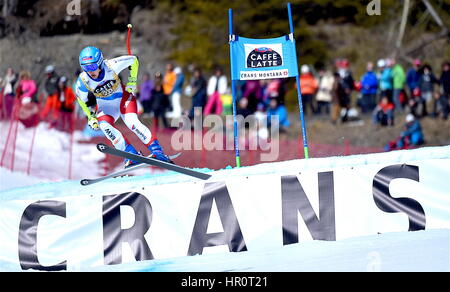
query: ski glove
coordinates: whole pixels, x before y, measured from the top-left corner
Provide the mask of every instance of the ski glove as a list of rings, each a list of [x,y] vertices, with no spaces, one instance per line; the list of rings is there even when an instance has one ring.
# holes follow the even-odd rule
[[[133,95],[135,94],[137,87],[137,80],[138,74],[139,62],[137,57],[136,56],[134,62],[130,67],[130,74],[128,78],[128,82],[125,89],[127,92]]]
[[[94,130],[99,130],[99,126],[97,118],[93,116],[91,116],[88,121],[88,125]]]
[[[134,78],[130,77],[126,86],[125,90],[129,93],[133,95],[135,94],[137,86],[137,83],[136,78]]]

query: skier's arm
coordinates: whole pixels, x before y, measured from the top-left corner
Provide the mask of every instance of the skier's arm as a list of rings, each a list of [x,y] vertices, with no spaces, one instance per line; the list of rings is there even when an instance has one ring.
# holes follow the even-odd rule
[[[97,120],[95,111],[91,111],[91,110],[86,103],[81,98],[77,97],[77,100],[80,106],[87,117],[88,119],[88,124],[92,129],[97,130],[99,129],[99,125],[98,120]]]
[[[118,74],[125,69],[128,68],[130,69],[130,73],[126,86],[126,91],[132,93],[134,93],[136,89],[137,84],[137,80],[139,68],[139,62],[137,57],[135,56],[123,56],[121,57],[115,58],[109,61],[108,62],[112,69]]]
[[[84,102],[81,98],[77,97],[77,101],[85,114],[87,116],[88,120],[92,118],[92,116],[93,116],[91,111],[87,105],[86,102]]]
[[[76,93],[77,101],[88,119],[89,126],[95,130],[99,129],[98,128],[98,123],[97,119],[95,115],[95,111],[92,111],[90,107],[88,105],[89,96],[89,92],[80,78],[77,80]]]

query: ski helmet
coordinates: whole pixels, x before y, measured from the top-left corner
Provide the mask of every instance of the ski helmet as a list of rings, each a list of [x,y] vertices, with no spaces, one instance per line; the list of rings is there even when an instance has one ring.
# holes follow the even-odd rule
[[[79,58],[80,65],[83,70],[87,72],[95,71],[98,69],[102,69],[103,67],[103,63],[104,61],[102,51],[95,47],[85,47],[81,52]]]

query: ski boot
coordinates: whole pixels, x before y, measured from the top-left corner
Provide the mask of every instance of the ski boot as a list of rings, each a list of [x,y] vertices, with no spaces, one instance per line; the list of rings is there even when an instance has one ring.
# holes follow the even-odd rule
[[[151,153],[150,158],[154,158],[158,160],[166,162],[174,164],[173,163],[173,162],[170,158],[170,157],[165,154],[157,139],[156,139],[152,141],[148,147]]]
[[[131,144],[127,144],[127,145],[124,151],[128,152],[133,154],[142,156],[142,154],[135,149]],[[126,169],[133,166],[141,164],[141,163],[129,159],[125,159],[125,166],[124,168]]]

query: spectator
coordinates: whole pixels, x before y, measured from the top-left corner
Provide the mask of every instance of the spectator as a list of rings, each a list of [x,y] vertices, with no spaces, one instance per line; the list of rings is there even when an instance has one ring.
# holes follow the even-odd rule
[[[60,78],[56,72],[54,66],[50,65],[45,68],[45,73],[47,76],[45,83],[45,96],[47,97],[52,96],[57,94],[59,89],[58,85],[59,79]]]
[[[245,88],[247,81],[243,80],[235,80],[236,94],[236,100],[240,100],[243,97]]]
[[[421,145],[425,143],[423,134],[420,122],[411,114],[408,114],[406,117],[405,131],[401,132],[401,135],[399,140],[397,144],[397,147],[401,149],[406,147],[413,146],[417,146]]]
[[[387,96],[383,96],[381,101],[376,107],[373,112],[373,124],[379,124],[383,126],[389,125],[392,126],[394,125],[394,104],[390,102]]]
[[[23,105],[24,104],[25,104],[35,101],[35,97],[37,90],[37,86],[35,81],[31,79],[30,72],[28,71],[22,71],[19,76],[19,83],[17,89],[17,96]]]
[[[255,119],[258,127],[257,136],[258,140],[261,141],[261,140],[266,141],[269,136],[269,133],[267,127],[267,114],[265,110],[265,107],[263,103],[261,103],[257,105],[257,110],[254,115],[255,115]],[[270,105],[270,100],[269,103]]]
[[[268,127],[272,129],[278,129],[282,132],[283,132],[287,131],[285,130],[290,127],[290,122],[288,118],[288,113],[286,108],[284,105],[280,105],[277,98],[271,98],[270,101],[269,108],[267,112],[267,119]],[[276,117],[278,118],[278,122],[276,124],[272,124],[272,117]]]
[[[54,66],[50,65],[45,68],[45,74],[47,75],[45,83],[45,90],[44,95],[45,99],[45,103],[43,111],[41,114],[41,119],[46,119],[48,115],[54,108],[59,95],[59,87],[58,85],[60,77],[56,74]],[[53,120],[57,120],[57,113],[53,112]]]
[[[449,99],[450,97],[450,62],[445,62],[442,66],[442,74],[440,78],[439,83],[440,84],[442,93]]]
[[[159,72],[156,76],[155,86],[151,93],[152,99],[151,97],[152,105],[152,111],[154,114],[155,127],[158,127],[159,123],[159,118],[162,118],[164,128],[169,128],[169,124],[166,118],[166,114],[167,110],[170,106],[169,96],[165,93],[163,84],[161,81],[161,77]]]
[[[362,112],[365,113],[372,111],[376,105],[376,96],[378,88],[378,80],[376,75],[373,70],[373,63],[369,62],[367,65],[367,72],[363,76],[361,82],[362,103],[361,104]]]
[[[252,113],[249,109],[248,106],[248,99],[244,97],[239,101],[239,106],[237,110],[237,115],[239,115],[243,116],[244,119],[253,114]]]
[[[420,72],[419,72],[421,64],[421,62],[418,58],[413,61],[413,67],[408,70],[406,78],[406,82],[409,89],[409,93],[411,97],[412,96],[414,95],[414,90],[418,89],[420,77]]]
[[[19,75],[19,83],[16,90],[16,96],[17,98],[15,102],[13,113],[21,122],[25,127],[32,127],[37,125],[39,121],[39,108],[36,102],[37,85],[35,81],[31,79],[30,72],[28,71],[22,71]]]
[[[346,112],[343,116],[344,117],[342,121],[345,122],[348,120],[348,110],[350,109],[351,103],[351,95],[353,91],[355,88],[355,82],[351,72],[349,68],[350,65],[348,60],[347,59],[343,59],[338,64],[338,73],[340,74],[341,78],[341,83],[344,89],[345,95],[345,102],[346,106],[342,109]]]
[[[209,115],[213,112],[218,115],[222,114],[223,109],[223,105],[221,99],[221,95],[226,94],[227,89],[228,85],[227,83],[227,79],[223,72],[220,68],[217,68],[213,76],[209,79],[207,89],[207,93],[209,98],[205,108],[205,115]]]
[[[176,75],[174,71],[174,65],[170,63],[166,65],[166,73],[165,73],[162,86],[163,86],[164,94],[167,94],[165,95],[170,96],[173,90],[176,80]]]
[[[181,117],[182,113],[181,100],[183,86],[185,78],[183,73],[181,67],[177,67],[173,70],[176,76],[176,80],[172,91],[171,96],[172,111],[168,113],[167,117],[176,119],[177,118]]]
[[[424,104],[424,110],[423,114],[424,116],[428,114],[428,110],[431,106],[432,101],[433,103],[434,97],[433,99],[434,93],[434,85],[438,83],[438,81],[434,74],[433,74],[431,66],[427,64],[425,64],[421,69],[420,71],[421,75],[419,81],[419,86],[421,94],[421,100]]]
[[[226,94],[222,95],[221,98],[222,103],[223,107],[222,115],[226,116],[228,115],[232,115],[233,113],[233,99],[230,88],[227,88],[227,90]]]
[[[152,91],[154,88],[154,82],[153,82],[149,73],[145,73],[144,76],[140,91],[140,100],[142,104],[144,111],[144,116],[148,117],[148,116],[152,111]]]
[[[384,148],[385,151],[388,151],[402,149],[408,149],[412,146],[416,146],[421,145],[425,143],[423,134],[420,123],[414,116],[413,114],[408,114],[406,117],[405,131],[401,132],[401,134],[399,138],[395,140],[388,143]]]
[[[409,99],[408,102],[410,113],[414,115],[416,117],[422,117],[426,115],[426,105],[424,101],[421,96],[421,93],[419,88],[417,88],[413,90],[412,95]]]
[[[379,75],[379,87],[381,96],[387,96],[390,102],[391,101],[392,103],[393,87],[392,72],[391,68],[387,64],[386,60],[380,59],[378,62],[378,66],[380,70]]]
[[[403,102],[404,102],[401,97],[404,92],[403,93],[406,80],[406,78],[404,70],[401,65],[396,62],[396,59],[391,59],[392,65],[393,92],[393,99],[395,106],[396,111],[398,112],[402,112],[403,110]]]
[[[281,96],[282,84],[281,79],[275,79],[271,80],[266,80],[267,82],[266,87],[265,85],[262,101],[261,101],[264,106],[268,107],[270,102],[270,98],[271,98],[275,97],[279,99],[280,104],[284,104],[281,101]]]
[[[449,108],[449,101],[447,97],[446,96],[442,94],[436,93],[434,96],[435,100],[433,113],[432,116],[433,118],[437,118],[441,115],[444,120],[448,120]]]
[[[203,109],[206,103],[207,95],[206,85],[206,81],[202,74],[201,70],[198,68],[194,70],[193,77],[191,81],[192,102],[192,106],[189,114],[189,118],[192,119],[198,115],[202,115]],[[194,110],[199,107],[198,111]]]
[[[341,122],[347,122],[347,111],[349,104],[348,96],[342,83],[342,79],[340,74],[336,72],[334,75],[335,80],[333,85],[332,94],[332,115],[331,113],[332,124],[336,124],[340,116],[341,118]],[[346,109],[345,115],[341,116],[342,109]]]
[[[314,97],[317,91],[318,87],[318,83],[317,81],[310,71],[309,67],[306,65],[301,66],[300,85],[302,97],[305,115],[308,111],[308,106],[311,110],[312,114],[316,114],[316,110],[313,103]]]
[[[321,115],[322,109],[323,108],[325,108],[325,111],[328,116],[330,113],[330,109],[332,98],[332,93],[333,85],[335,80],[333,75],[331,72],[322,70],[319,73],[320,78],[319,80],[318,91],[316,96],[317,104],[317,113]]]
[[[8,68],[6,74],[0,87],[3,88],[3,98],[6,116],[6,117],[10,117],[11,115],[14,102],[15,90],[14,88],[17,81],[17,76],[14,72],[12,68]]]
[[[448,116],[450,109],[450,62],[445,62],[442,66],[442,74],[439,80],[440,90],[441,94],[437,94],[437,100],[436,104],[435,117],[442,113],[442,117],[446,120]]]
[[[243,96],[244,97],[248,99],[248,106],[249,110],[253,113],[255,112],[257,108],[257,104],[262,101],[262,90],[261,85],[259,80],[248,80],[247,82],[246,80],[245,88]]]
[[[71,132],[73,131],[73,120],[74,116],[73,116],[75,108],[75,103],[76,97],[71,87],[67,86],[68,79],[64,76],[60,78],[58,86],[59,86],[59,98],[57,101],[57,107],[59,107],[59,111],[61,114],[61,126],[60,128],[62,131]]]

